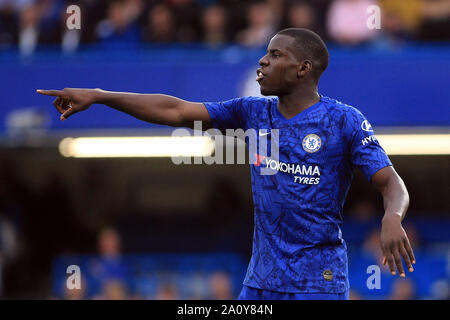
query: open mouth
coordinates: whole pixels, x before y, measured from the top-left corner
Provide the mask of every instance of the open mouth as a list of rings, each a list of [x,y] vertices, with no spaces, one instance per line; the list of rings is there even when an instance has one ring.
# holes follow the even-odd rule
[[[255,81],[256,80],[258,82],[260,82],[264,77],[265,76],[259,68],[256,72],[257,74]]]

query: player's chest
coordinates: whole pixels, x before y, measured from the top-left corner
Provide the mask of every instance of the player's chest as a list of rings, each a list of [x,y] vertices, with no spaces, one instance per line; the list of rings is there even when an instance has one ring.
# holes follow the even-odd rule
[[[277,157],[281,159],[297,161],[298,160],[312,162],[320,165],[327,161],[339,160],[345,153],[346,146],[339,131],[325,121],[318,121],[314,122],[300,122],[281,124],[275,126],[268,123],[265,125],[261,125],[257,128],[258,144],[258,151],[263,151],[267,150],[267,155],[272,158]]]

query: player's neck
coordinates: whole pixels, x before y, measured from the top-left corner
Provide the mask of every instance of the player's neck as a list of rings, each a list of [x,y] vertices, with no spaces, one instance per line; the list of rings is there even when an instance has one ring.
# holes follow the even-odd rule
[[[308,88],[308,90],[296,90],[296,91],[286,95],[279,96],[279,100],[278,109],[282,115],[289,119],[293,117],[306,109],[320,101],[320,96],[317,91],[317,87],[313,88],[315,89]]]

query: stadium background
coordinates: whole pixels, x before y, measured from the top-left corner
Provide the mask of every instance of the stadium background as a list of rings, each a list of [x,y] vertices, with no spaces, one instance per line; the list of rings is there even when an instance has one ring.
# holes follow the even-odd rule
[[[8,299],[23,298],[58,299],[234,299],[239,292],[251,251],[253,221],[249,165],[176,165],[168,158],[86,158],[64,157],[57,148],[64,137],[117,136],[170,136],[170,128],[148,124],[97,104],[88,111],[61,123],[48,97],[37,96],[35,89],[60,89],[64,87],[98,87],[108,90],[170,94],[192,101],[217,101],[245,95],[258,95],[258,88],[254,80],[256,67],[270,37],[283,27],[306,27],[315,30],[327,41],[331,56],[330,65],[321,80],[319,92],[358,107],[373,124],[377,134],[419,134],[416,148],[438,144],[432,155],[414,151],[391,155],[392,161],[408,187],[411,203],[405,225],[417,257],[416,271],[405,279],[392,278],[382,267],[381,290],[369,290],[366,285],[368,265],[380,264],[379,239],[380,221],[383,213],[381,197],[358,172],[345,205],[343,234],[349,246],[350,278],[353,299],[448,299],[450,295],[450,157],[449,153],[450,99],[448,76],[450,69],[449,23],[450,3],[445,0],[340,0],[294,1],[182,0],[150,1],[130,0],[114,1],[0,0],[0,297]],[[79,264],[83,277],[83,290],[64,290],[67,265]],[[81,6],[81,30],[67,31],[65,10],[70,3]],[[367,7],[373,3],[382,7],[382,30],[370,30],[366,27]],[[435,133],[445,134],[444,140],[434,141]]]

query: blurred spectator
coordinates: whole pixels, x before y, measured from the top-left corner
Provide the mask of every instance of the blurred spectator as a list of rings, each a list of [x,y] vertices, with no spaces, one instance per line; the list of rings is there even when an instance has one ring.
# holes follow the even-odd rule
[[[394,281],[392,288],[392,291],[389,297],[390,300],[413,300],[417,299],[416,294],[415,286],[413,280],[410,278],[406,278],[402,279],[398,278]]]
[[[238,0],[219,0],[215,3],[224,7],[227,13],[227,33],[228,37],[231,41],[236,42],[237,40],[236,38],[239,32],[243,31],[247,26],[247,11],[246,9],[248,5],[248,1]],[[239,8],[238,10],[235,8]]]
[[[102,0],[75,0],[77,1],[66,0],[64,5],[68,6],[74,4],[79,5],[81,12],[81,30],[78,31],[81,33],[81,43],[92,43],[97,40],[96,31],[96,27],[99,21],[105,18],[106,13],[108,6],[108,1]],[[66,10],[63,10],[62,14],[65,14]]]
[[[176,300],[179,298],[178,293],[177,287],[172,283],[163,283],[163,284],[159,286],[155,295],[155,299],[158,300]]]
[[[115,259],[120,257],[121,253],[121,240],[119,235],[115,229],[109,227],[104,229],[100,232],[98,245],[98,249],[101,256],[107,259]]]
[[[16,20],[14,16],[15,12],[14,3],[12,0],[0,0],[0,48],[9,46],[13,44],[15,40],[15,35],[17,27]]]
[[[380,4],[382,9],[382,24],[383,38],[392,44],[396,44],[400,40],[411,39],[414,35],[421,22],[423,14],[423,0],[398,0],[394,1],[390,0],[380,0]]]
[[[144,39],[146,42],[161,43],[171,43],[176,41],[176,30],[174,18],[172,11],[164,4],[158,4],[151,8],[148,14],[148,24],[144,30]]]
[[[67,53],[71,53],[76,51],[81,41],[82,30],[85,30],[85,26],[81,25],[81,30],[74,29],[70,31],[67,27],[67,22],[72,13],[67,13],[66,9],[61,1],[55,1],[53,2],[48,2],[42,9],[43,14],[41,24],[41,34],[38,41],[43,44],[60,44],[63,52]],[[84,22],[83,18],[80,18],[80,21]],[[79,13],[83,14],[83,10]]]
[[[232,299],[232,286],[230,276],[227,272],[218,271],[211,274],[209,278],[210,299],[219,300],[228,300]]]
[[[248,12],[248,27],[238,34],[237,38],[238,42],[245,46],[256,47],[265,46],[273,35],[276,33],[275,18],[270,6],[264,2],[258,2],[250,5]]]
[[[128,275],[128,270],[125,262],[123,261],[121,253],[121,239],[117,231],[110,227],[106,227],[100,233],[98,239],[98,251],[100,256],[90,263],[90,273],[94,278],[95,286],[101,288],[103,296],[118,295],[120,290],[118,283],[126,283]]]
[[[314,7],[307,2],[301,1],[303,2],[296,2],[289,8],[288,13],[288,25],[285,27],[304,28],[315,30],[316,29],[315,12]]]
[[[81,35],[82,35],[81,31],[76,29],[72,30],[68,30],[65,26],[65,19],[64,19],[62,23],[63,23],[63,28],[61,44],[62,48],[62,51],[66,53],[71,53],[75,52],[78,48],[81,40]],[[68,14],[64,14],[64,18],[68,17]]]
[[[376,206],[371,200],[365,199],[366,200],[361,200],[357,201],[353,204],[349,210],[349,212],[352,218],[358,221],[370,221],[377,218],[381,219],[382,217],[382,213],[379,213],[376,207]]]
[[[65,27],[65,17],[66,7],[64,7],[64,1],[52,0],[41,0],[36,2],[38,5],[41,17],[40,24],[40,30],[39,43],[46,44],[56,44],[61,42],[61,36],[62,32],[61,24],[62,26],[63,22]]]
[[[80,289],[69,289],[67,286],[65,280],[63,283],[63,299],[66,300],[83,300],[87,299],[87,283],[84,277],[81,277],[81,284]]]
[[[355,45],[364,44],[374,39],[377,34],[377,29],[372,30],[367,27],[367,20],[369,16],[366,11],[369,6],[377,4],[375,0],[335,0],[331,5],[328,13],[327,30],[332,40],[340,44],[349,45]]]
[[[33,53],[38,43],[39,35],[40,31],[39,26],[41,18],[41,14],[39,9],[37,5],[31,4],[26,7],[20,12],[19,26],[18,43],[21,54],[26,56]]]
[[[244,45],[256,47],[265,45],[273,34],[280,28],[291,27],[303,27],[312,29],[325,39],[329,37],[335,42],[345,45],[356,45],[370,42],[380,35],[381,43],[396,44],[403,40],[437,40],[444,41],[450,39],[450,6],[447,0],[317,0],[313,1],[279,0],[254,1],[232,0],[96,0],[80,0],[74,1],[64,0],[0,0],[0,49],[17,44],[23,56],[31,54],[39,44],[52,44],[61,43],[63,52],[73,52],[83,43],[91,43],[97,41],[108,44],[125,43],[130,44],[142,41],[160,43],[182,43],[203,42],[214,46],[232,40]],[[64,25],[67,17],[66,8],[72,4],[80,5],[82,26],[81,30],[67,30]],[[383,30],[369,30],[366,25],[369,15],[366,10],[371,5],[379,3],[382,10],[381,25]],[[238,6],[245,10],[235,10]]]
[[[99,300],[124,300],[128,299],[128,295],[125,283],[120,280],[116,279],[109,279],[102,283],[102,289],[100,295],[94,297],[94,299]]]
[[[96,30],[97,37],[104,43],[137,43],[139,40],[139,29],[137,25],[137,20],[142,9],[142,0],[113,0],[109,5],[106,18],[98,23]]]
[[[274,19],[274,24],[277,25],[281,25],[282,21],[283,14],[285,7],[285,0],[266,0],[266,2],[270,8],[271,11]]]
[[[418,39],[425,40],[450,41],[450,2],[447,0],[424,0],[423,9],[423,13],[422,22],[417,33]]]
[[[364,299],[362,297],[356,290],[350,289],[349,292],[349,299],[352,300],[360,300]]]
[[[177,29],[177,41],[183,43],[187,43],[196,42],[201,40],[200,34],[201,30],[201,22],[199,18],[199,12],[201,12],[201,7],[197,4],[195,0],[165,0],[165,1],[171,9],[174,15],[176,23]]]
[[[221,6],[217,5],[213,5],[208,7],[204,10],[202,18],[203,28],[203,41],[207,44],[211,46],[215,46],[223,44],[227,42],[226,29],[226,24],[227,20],[226,13],[225,9]]]
[[[307,3],[313,8],[315,21],[314,26],[315,26],[314,31],[318,33],[322,38],[325,42],[329,40],[329,36],[326,30],[329,9],[333,1],[329,0],[316,0],[312,2],[307,0]]]
[[[449,274],[446,279],[438,280],[433,283],[431,287],[431,297],[432,299],[445,300],[450,300],[450,271]]]

